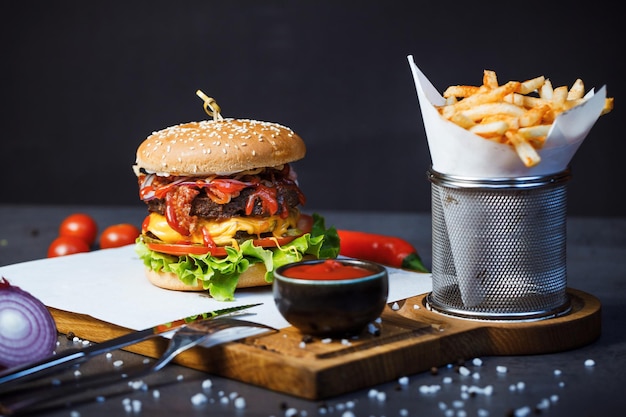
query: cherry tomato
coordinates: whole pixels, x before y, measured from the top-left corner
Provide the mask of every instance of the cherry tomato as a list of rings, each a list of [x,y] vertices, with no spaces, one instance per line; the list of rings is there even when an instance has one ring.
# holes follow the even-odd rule
[[[140,230],[136,226],[126,223],[121,224],[115,224],[104,229],[100,237],[99,243],[101,249],[120,247],[134,243],[137,238],[140,234]]]
[[[87,242],[80,238],[73,236],[59,236],[49,245],[47,256],[49,258],[68,255],[77,253],[88,252],[90,251],[90,247]]]
[[[91,216],[83,213],[74,213],[63,220],[59,228],[59,235],[66,237],[76,237],[82,239],[90,246],[95,242],[98,230],[96,222]]]

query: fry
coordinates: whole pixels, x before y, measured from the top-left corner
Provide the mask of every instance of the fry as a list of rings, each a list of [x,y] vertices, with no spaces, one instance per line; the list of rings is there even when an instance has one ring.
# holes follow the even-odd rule
[[[463,111],[463,114],[474,121],[478,121],[490,115],[496,114],[512,116],[522,116],[525,112],[524,108],[505,102],[493,102],[491,103],[484,103]]]
[[[476,86],[464,86],[458,85],[456,86],[450,86],[444,91],[443,96],[445,98],[453,97],[457,98],[462,97],[460,98],[468,97],[474,94],[478,93],[480,88]]]
[[[506,84],[496,88],[487,91],[483,93],[478,93],[465,98],[457,102],[454,106],[456,110],[464,110],[480,104],[491,102],[501,101],[506,95],[518,91],[521,83],[515,81],[511,81]]]
[[[498,83],[497,76],[495,71],[488,70],[484,70],[483,77],[483,85],[486,86],[491,89],[494,89],[498,87]]]
[[[577,78],[570,88],[563,86],[554,88],[550,79],[542,75],[522,82],[511,81],[499,86],[496,71],[484,70],[481,86],[457,85],[448,87],[444,93],[446,105],[436,107],[442,117],[483,138],[510,145],[526,167],[532,167],[542,161],[537,151],[543,147],[554,121],[559,114],[586,101],[584,82]],[[601,116],[613,110],[614,98],[606,98]]]
[[[550,105],[545,104],[533,107],[528,110],[520,117],[519,122],[519,127],[526,127],[536,125],[540,123],[546,113],[550,110]]]
[[[540,76],[533,79],[528,80],[521,83],[520,92],[520,93],[525,95],[538,90],[545,82],[545,78],[544,76]]]
[[[515,149],[518,155],[526,167],[531,167],[536,165],[540,162],[541,158],[533,147],[527,140],[522,137],[518,133],[511,131],[507,131],[505,135],[509,140]]]
[[[551,81],[547,78],[544,83],[541,87],[539,91],[539,95],[542,99],[546,100],[550,100],[552,99],[553,89]]]
[[[574,83],[570,89],[567,96],[567,100],[573,100],[582,99],[582,98],[584,94],[584,85],[583,81],[579,78]]]
[[[495,121],[495,122],[476,124],[468,129],[471,132],[483,137],[488,138],[492,138],[496,137],[500,138],[509,128],[509,124],[504,121]]]
[[[476,123],[470,118],[463,113],[455,113],[451,118],[450,120],[456,124],[466,129],[473,127]]]

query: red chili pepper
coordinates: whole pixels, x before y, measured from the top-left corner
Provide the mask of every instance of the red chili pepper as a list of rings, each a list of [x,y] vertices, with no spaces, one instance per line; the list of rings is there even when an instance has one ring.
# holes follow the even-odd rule
[[[340,255],[377,262],[384,265],[421,272],[429,272],[423,263],[414,246],[405,240],[397,237],[390,236],[357,231],[338,230],[338,234],[340,239]]]

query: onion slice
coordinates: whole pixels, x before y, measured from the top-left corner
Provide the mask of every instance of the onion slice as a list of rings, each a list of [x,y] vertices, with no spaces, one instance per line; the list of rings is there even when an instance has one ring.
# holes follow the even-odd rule
[[[4,367],[9,368],[41,360],[53,354],[56,346],[57,336],[57,331],[55,323],[51,314],[42,302],[31,294],[9,283],[4,277],[0,277],[0,369]]]

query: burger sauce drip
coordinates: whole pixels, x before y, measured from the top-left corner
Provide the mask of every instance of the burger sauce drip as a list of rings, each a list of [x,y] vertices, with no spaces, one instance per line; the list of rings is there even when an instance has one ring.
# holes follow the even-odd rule
[[[253,212],[256,202],[259,201],[263,208],[263,212],[268,212],[272,215],[276,214],[278,211],[277,193],[275,188],[266,186],[260,183],[255,183],[255,192],[248,197],[245,210],[246,215],[249,215]]]
[[[220,178],[211,180],[208,184],[203,181],[198,181],[197,184],[200,187],[204,187],[209,198],[218,204],[228,204],[232,198],[238,196],[242,190],[251,185],[250,183],[240,181],[232,179],[218,179]]]
[[[217,248],[217,246],[206,227],[204,227],[203,229],[202,227],[203,242],[206,247],[213,249]]]
[[[193,199],[199,194],[199,190],[189,187],[177,187],[167,192],[166,197],[166,203],[165,216],[169,226],[177,232],[184,236],[189,236],[195,226],[195,218],[189,215]]]

